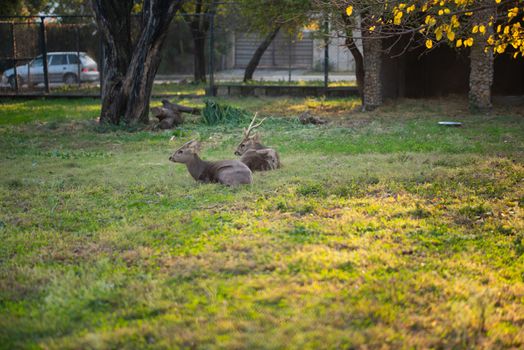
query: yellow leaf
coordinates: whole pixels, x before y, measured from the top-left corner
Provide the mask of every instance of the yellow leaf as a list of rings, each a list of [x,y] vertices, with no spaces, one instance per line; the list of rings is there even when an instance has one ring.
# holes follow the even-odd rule
[[[372,32],[374,31],[376,27],[375,26],[371,26],[370,28],[369,26],[369,31]]]
[[[511,19],[512,19],[512,18],[517,16],[519,10],[518,7],[514,7],[513,9],[508,10],[508,18]]]
[[[461,47],[463,42],[462,39],[458,39],[456,42],[456,47]]]
[[[479,29],[478,25],[475,25],[472,30],[473,33],[477,33]]]
[[[433,43],[431,39],[427,39],[425,43],[426,47],[429,49],[431,49],[433,47]]]
[[[440,30],[436,30],[435,32],[436,40],[439,41],[442,39],[442,30],[438,29]]]
[[[495,1],[498,5],[501,1],[502,0],[495,0]]]
[[[448,31],[447,33],[447,37],[449,41],[454,41],[455,37],[455,33],[452,31]]]
[[[486,30],[485,26],[484,25],[480,25],[479,28],[479,32],[483,34],[485,34]]]
[[[346,8],[346,12],[347,16],[351,16],[353,12],[353,6],[349,6]]]
[[[463,41],[465,47],[470,46],[472,46],[474,41],[473,38],[469,38],[465,40],[464,39],[464,43]]]

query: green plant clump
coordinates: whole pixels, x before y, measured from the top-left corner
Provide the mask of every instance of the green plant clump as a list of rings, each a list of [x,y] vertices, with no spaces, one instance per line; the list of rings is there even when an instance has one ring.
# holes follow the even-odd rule
[[[205,100],[205,106],[202,111],[202,115],[204,123],[208,125],[227,124],[225,123],[235,124],[239,124],[244,122],[249,118],[248,112],[242,109],[238,108],[225,104],[220,104],[213,100]]]

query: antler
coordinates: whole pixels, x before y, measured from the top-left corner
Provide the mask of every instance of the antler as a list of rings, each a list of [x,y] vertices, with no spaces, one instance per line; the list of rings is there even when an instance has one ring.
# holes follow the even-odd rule
[[[267,118],[263,118],[258,124],[254,125],[253,125],[257,117],[258,113],[259,112],[256,112],[250,124],[246,130],[244,131],[245,137],[246,138],[248,138],[251,132],[252,131],[261,125],[266,119]]]

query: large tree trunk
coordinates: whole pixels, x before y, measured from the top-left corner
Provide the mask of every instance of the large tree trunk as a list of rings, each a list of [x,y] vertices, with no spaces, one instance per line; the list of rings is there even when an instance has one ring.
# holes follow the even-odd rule
[[[269,33],[266,37],[260,44],[254,53],[247,66],[245,70],[243,81],[246,82],[253,79],[253,75],[263,55],[269,46],[277,35],[281,27],[277,26],[273,31]]]
[[[363,43],[364,63],[364,67],[363,110],[372,110],[379,106],[383,103],[381,77],[382,49],[382,40],[379,38],[375,38],[369,31],[364,29],[362,37]]]
[[[121,124],[148,123],[149,101],[154,80],[160,61],[160,50],[165,38],[168,27],[180,4],[181,0],[144,0],[140,36],[134,48],[131,42],[131,10],[134,4],[134,0],[93,0],[92,4],[98,26],[102,36],[104,55],[102,91],[102,109],[100,117],[100,123]]]
[[[493,65],[494,61],[493,52],[490,48],[485,52],[486,44],[486,37],[492,34],[493,28],[487,25],[491,18],[494,14],[492,10],[487,10],[477,11],[473,17],[474,23],[486,23],[488,31],[485,36],[478,34],[474,37],[474,42],[470,52],[470,67],[469,90],[469,103],[472,111],[484,111],[488,110],[492,107],[491,100],[491,89],[493,81],[493,74],[494,70]]]

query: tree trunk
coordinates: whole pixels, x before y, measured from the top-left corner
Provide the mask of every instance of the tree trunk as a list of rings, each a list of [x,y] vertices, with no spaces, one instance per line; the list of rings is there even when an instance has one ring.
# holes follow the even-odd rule
[[[205,54],[206,32],[195,28],[192,32],[194,47],[194,82],[206,82],[206,63]]]
[[[382,52],[382,40],[374,37],[368,30],[364,29],[362,37],[363,43],[364,63],[364,67],[363,110],[372,110],[381,105],[383,101],[382,94],[381,74]]]
[[[246,82],[253,79],[253,75],[263,55],[269,46],[277,35],[281,27],[282,26],[277,26],[273,31],[269,33],[266,37],[260,44],[254,53],[247,66],[245,70],[243,81]]]
[[[351,20],[345,13],[341,15],[346,26],[346,35],[345,44],[348,49],[351,53],[354,59],[355,65],[355,72],[357,85],[361,99],[362,103],[364,103],[364,94],[363,96],[364,88],[364,78],[365,74],[364,69],[364,61],[363,56],[358,47],[357,47],[353,38],[353,33]]]
[[[188,25],[192,35],[194,48],[193,52],[194,68],[194,82],[206,82],[206,66],[205,53],[206,35],[210,25],[209,16],[210,7],[206,7],[205,1],[201,0],[196,0],[194,4],[194,15],[190,16],[184,16],[184,19]],[[210,6],[214,7],[215,0],[213,2]]]
[[[364,97],[363,93],[364,89],[364,80],[365,76],[364,69],[364,62],[362,54],[359,49],[356,45],[352,37],[347,36],[345,42],[346,46],[350,51],[354,59],[355,63],[355,72],[357,85],[362,102],[364,101]]]
[[[486,43],[486,37],[492,34],[493,28],[487,24],[493,14],[491,9],[476,12],[473,19],[475,23],[485,23],[488,30],[485,36],[478,34],[474,37],[474,42],[470,52],[470,66],[469,89],[469,102],[471,111],[487,111],[492,107],[491,100],[491,89],[493,81],[493,74],[494,70],[493,66],[494,60],[492,49],[489,49],[485,53]]]
[[[134,0],[93,0],[92,4],[98,26],[102,36],[104,56],[102,91],[102,109],[100,117],[100,123],[121,124],[147,123],[149,119],[149,100],[154,80],[160,61],[160,50],[165,38],[168,27],[173,17],[180,5],[181,0],[144,0],[141,27],[141,34],[134,48],[131,42],[131,12]]]

